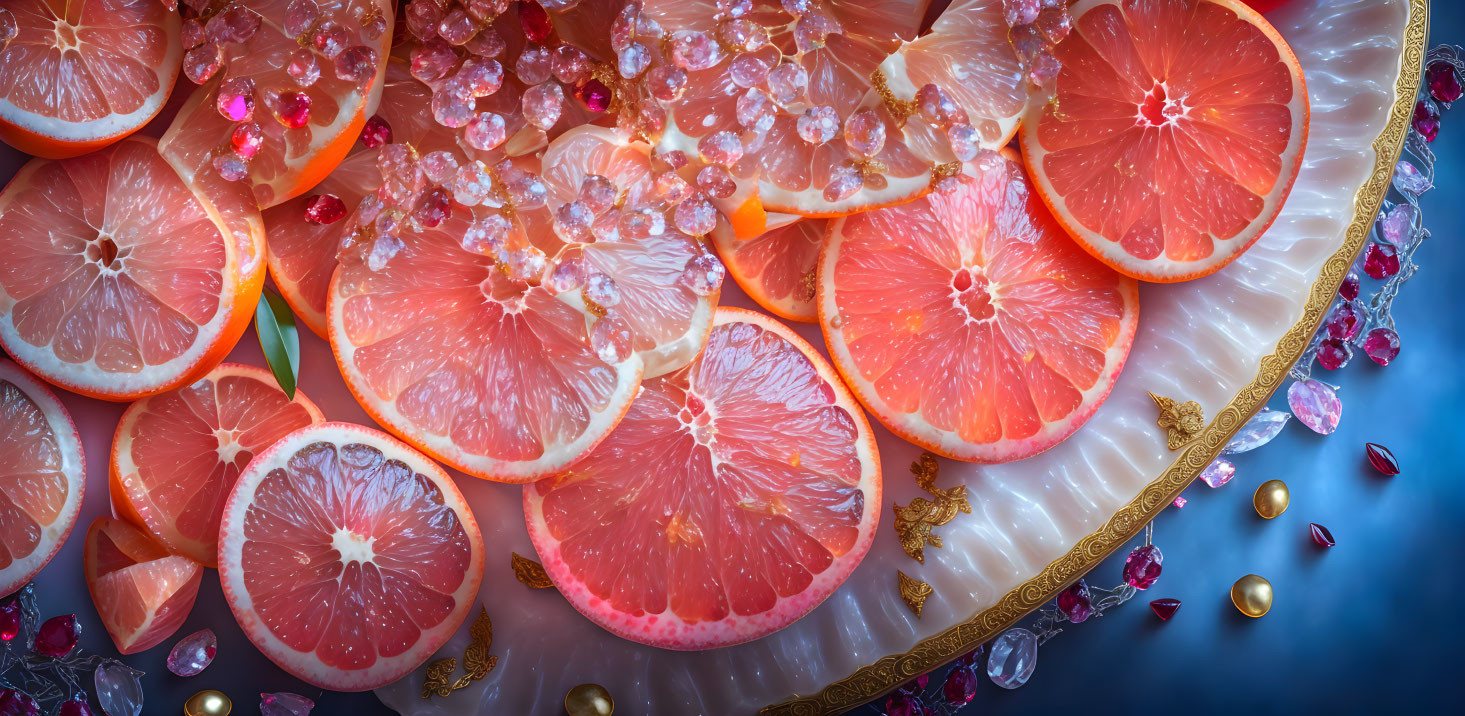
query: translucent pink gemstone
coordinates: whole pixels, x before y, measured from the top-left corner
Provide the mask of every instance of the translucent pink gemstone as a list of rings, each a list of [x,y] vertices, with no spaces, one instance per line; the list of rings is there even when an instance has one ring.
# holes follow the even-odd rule
[[[885,702],[885,713],[889,716],[926,716],[929,712],[920,702],[917,697],[908,693],[898,692],[891,695]]]
[[[671,52],[672,60],[677,66],[690,71],[709,69],[722,60],[724,55],[720,46],[712,36],[705,32],[695,31],[680,34],[672,41]]]
[[[886,138],[886,126],[877,113],[869,108],[855,112],[845,121],[844,136],[847,145],[854,151],[867,157],[876,155],[883,149]]]
[[[644,45],[638,42],[633,42],[617,53],[617,70],[621,77],[630,79],[640,76],[649,66],[652,58],[650,50]]]
[[[377,148],[392,141],[392,129],[388,121],[379,115],[374,115],[368,119],[363,127],[360,138],[364,146],[368,148]]]
[[[445,14],[438,24],[437,28],[439,36],[450,44],[457,46],[463,45],[480,31],[480,24],[461,7],[454,7]]]
[[[463,127],[473,117],[475,104],[473,96],[457,83],[448,82],[443,84],[434,91],[430,105],[434,118],[440,125],[451,128]]]
[[[367,256],[367,268],[373,272],[379,272],[385,269],[388,264],[406,245],[395,233],[379,232],[372,244]]]
[[[1176,508],[1182,508],[1189,502],[1186,498],[1182,496],[1177,496],[1172,503]]]
[[[1401,472],[1401,466],[1391,451],[1382,445],[1370,442],[1366,444],[1365,452],[1368,462],[1380,473],[1387,476],[1394,476]]]
[[[1384,327],[1379,327],[1369,331],[1364,342],[1364,351],[1377,365],[1387,366],[1398,356],[1400,349],[1400,341],[1398,335],[1394,330]]]
[[[541,46],[529,46],[522,51],[515,63],[515,72],[521,81],[529,85],[535,85],[549,80],[553,74],[553,62],[550,50]]]
[[[254,83],[250,78],[235,77],[224,80],[219,86],[216,98],[216,107],[220,115],[231,122],[241,122],[250,120],[253,116],[254,106]]]
[[[447,75],[457,63],[459,58],[450,45],[440,39],[434,39],[415,47],[410,54],[410,71],[413,76],[424,83],[430,83]]]
[[[595,112],[605,111],[609,107],[612,97],[611,90],[600,81],[592,78],[576,88],[574,93],[577,99],[589,110]]]
[[[641,3],[637,0],[632,0],[623,7],[610,27],[609,39],[612,50],[618,53],[630,45],[634,38],[636,21],[641,11]]]
[[[809,144],[820,145],[832,140],[839,133],[839,116],[834,108],[826,106],[817,106],[806,109],[796,122],[796,130],[801,139]]]
[[[439,225],[449,216],[451,208],[451,198],[447,190],[440,187],[435,187],[425,193],[413,214],[413,218],[423,227],[431,228]]]
[[[775,118],[775,108],[769,95],[761,89],[751,88],[740,96],[736,104],[736,118],[740,125],[753,131],[767,131],[772,125]]]
[[[210,79],[220,68],[223,60],[221,47],[216,43],[208,41],[188,51],[184,56],[182,64],[185,75],[196,84],[202,84]]]
[[[582,203],[578,201],[571,201],[560,205],[555,211],[553,221],[553,227],[556,233],[562,240],[570,242],[581,242],[590,238],[590,231],[595,215]]]
[[[717,257],[710,253],[703,253],[689,259],[679,280],[680,284],[686,287],[699,296],[707,296],[719,290],[725,278],[726,272],[725,267]]]
[[[591,228],[592,237],[596,240],[609,242],[619,240],[619,224],[622,212],[616,208],[611,208],[597,217]]]
[[[259,708],[261,716],[309,716],[315,705],[313,701],[303,696],[288,692],[277,692],[275,693],[261,693]]]
[[[473,117],[464,128],[463,138],[471,146],[476,149],[485,151],[494,149],[503,143],[507,137],[505,121],[502,116],[489,112],[480,112]]]
[[[1400,192],[1417,196],[1429,191],[1434,186],[1430,177],[1409,161],[1401,160],[1396,164],[1395,172],[1391,182]]]
[[[709,165],[702,168],[697,175],[697,184],[708,196],[719,199],[728,198],[736,192],[736,181],[726,167],[719,165]]]
[[[1331,533],[1325,526],[1315,523],[1310,523],[1309,526],[1311,536],[1313,540],[1318,546],[1326,548],[1334,546],[1336,543]]]
[[[592,348],[600,359],[609,364],[620,363],[630,357],[632,346],[632,336],[630,326],[616,314],[609,314],[597,320],[591,329],[590,339]]]
[[[1084,580],[1080,579],[1077,583],[1070,586],[1059,594],[1056,602],[1059,609],[1075,624],[1083,622],[1093,614],[1091,592]]]
[[[808,74],[799,64],[792,62],[786,62],[772,69],[767,76],[767,87],[774,100],[783,105],[787,105],[796,101],[804,95],[808,81]]]
[[[576,200],[583,204],[592,214],[598,216],[611,208],[617,197],[618,191],[614,183],[606,177],[595,174],[585,176],[578,189]]]
[[[309,223],[319,225],[327,225],[337,222],[346,215],[347,208],[341,199],[331,194],[323,194],[310,197],[306,202],[304,212],[305,220]]]
[[[1289,407],[1292,413],[1299,421],[1315,432],[1324,435],[1333,433],[1341,419],[1342,405],[1333,388],[1317,380],[1307,379],[1293,382],[1288,390],[1287,397]]]
[[[1460,75],[1453,65],[1446,61],[1441,60],[1430,63],[1426,73],[1426,80],[1431,96],[1435,99],[1442,102],[1451,103],[1459,99],[1462,95],[1462,84]]]
[[[33,645],[34,651],[42,656],[57,658],[67,655],[75,648],[80,636],[80,626],[74,613],[50,618],[41,624],[37,631]]]
[[[180,40],[184,49],[192,49],[203,43],[206,39],[206,34],[202,22],[195,17],[182,21],[180,32]],[[0,23],[3,23],[3,18],[9,16],[13,24],[13,15],[9,15],[9,11],[0,9]],[[0,47],[4,47],[5,41],[0,41]],[[0,34],[3,34],[4,30],[0,28]]]
[[[1008,34],[1008,42],[1018,59],[1025,65],[1030,65],[1034,57],[1047,48],[1047,42],[1031,24],[1012,27]]]
[[[687,87],[688,81],[688,75],[684,70],[670,65],[660,65],[647,72],[646,83],[653,97],[659,100],[670,102],[679,99]]]
[[[571,85],[575,85],[588,76],[592,66],[591,58],[578,48],[568,44],[563,44],[553,49],[552,68],[555,77],[563,83]]]
[[[1050,7],[1042,10],[1034,22],[1035,26],[1050,43],[1057,44],[1067,37],[1072,28],[1072,19],[1065,4],[1054,7]]]
[[[212,162],[212,166],[218,175],[227,181],[240,181],[248,175],[248,168],[243,158],[231,152],[226,152],[215,157]]]
[[[1361,329],[1364,318],[1363,311],[1355,301],[1344,301],[1333,306],[1325,320],[1327,334],[1332,338],[1344,340],[1349,340],[1356,336]]]
[[[1176,612],[1181,605],[1180,600],[1169,598],[1164,598],[1151,601],[1150,606],[1155,615],[1162,621],[1168,621]]]
[[[1365,253],[1364,272],[1374,279],[1384,279],[1397,274],[1400,269],[1400,264],[1395,247],[1388,244],[1370,243]]]
[[[209,666],[215,657],[218,645],[217,638],[212,630],[206,628],[184,637],[171,649],[166,659],[166,665],[169,671],[180,677],[190,677],[199,674]]]
[[[584,260],[577,255],[558,261],[545,281],[546,288],[556,293],[563,293],[571,291],[577,291],[585,285],[586,277],[586,270]]]
[[[1004,18],[1009,26],[1025,25],[1034,22],[1037,18],[1040,11],[1039,0],[1003,0]]]
[[[976,693],[978,681],[977,673],[974,669],[958,667],[953,669],[949,672],[943,685],[943,695],[948,703],[959,706],[967,704],[974,700]]]
[[[1426,142],[1433,142],[1437,137],[1440,127],[1440,114],[1430,101],[1420,100],[1416,103],[1413,113],[1411,122],[1413,129],[1422,135]]]
[[[946,133],[954,155],[961,161],[968,161],[976,157],[982,148],[981,143],[982,138],[979,132],[972,126],[964,123],[957,123],[950,126]]]
[[[424,155],[420,161],[419,166],[428,180],[436,184],[447,184],[456,176],[459,165],[457,160],[452,152],[443,150],[437,150]]]
[[[967,123],[968,119],[965,110],[960,107],[950,95],[935,84],[926,84],[917,91],[915,99],[918,111],[925,120],[935,125],[943,127],[958,123]]]
[[[320,16],[319,6],[313,0],[293,0],[287,8],[284,19],[284,29],[286,34],[291,37],[299,37],[305,34]]]
[[[532,42],[543,43],[549,38],[553,30],[552,22],[548,14],[542,6],[533,0],[520,0],[518,10],[519,18],[526,37]]]
[[[1358,298],[1360,287],[1360,278],[1356,271],[1350,271],[1340,285],[1339,291],[1339,295],[1346,300],[1352,301]]]
[[[1029,75],[1030,82],[1039,87],[1047,87],[1056,79],[1061,70],[1061,62],[1049,51],[1044,49],[1033,57]]]
[[[1143,590],[1147,589],[1157,581],[1162,571],[1163,555],[1156,545],[1142,545],[1132,550],[1126,558],[1123,570],[1123,577],[1126,583],[1137,589]]]
[[[835,167],[831,174],[831,178],[823,190],[823,196],[826,201],[834,203],[848,199],[862,189],[864,185],[864,180],[862,172],[848,164],[843,164]]]
[[[463,46],[468,52],[476,56],[485,57],[499,57],[506,49],[506,41],[496,32],[481,32],[476,35]]]
[[[703,162],[728,166],[735,164],[743,156],[743,149],[742,142],[736,134],[728,131],[718,131],[703,137],[697,144],[699,156]]]
[[[518,207],[530,209],[545,206],[548,190],[546,186],[536,174],[517,168],[507,160],[503,160],[495,167],[512,200]]]
[[[490,196],[493,185],[491,176],[480,162],[471,162],[460,167],[452,185],[453,196],[457,202],[466,206],[477,206]]]
[[[750,53],[744,53],[736,56],[729,64],[728,73],[729,78],[741,88],[751,88],[761,85],[765,82],[770,69],[769,64],[757,55]]]
[[[1229,482],[1235,474],[1235,465],[1229,460],[1223,457],[1215,460],[1204,469],[1199,476],[1200,480],[1212,488],[1218,488]]]
[[[815,9],[805,13],[795,22],[794,29],[795,46],[800,52],[807,53],[817,50],[825,45],[827,36],[839,31],[839,24],[821,10]]]
[[[286,68],[287,72],[299,87],[308,87],[312,85],[319,79],[321,72],[315,53],[305,49],[301,49],[293,53]]]
[[[466,229],[460,241],[465,250],[487,256],[497,256],[507,239],[511,227],[509,221],[501,215],[495,213],[474,222]]]
[[[686,199],[690,194],[689,184],[674,171],[668,171],[657,175],[654,184],[655,196],[668,205],[675,205]]]
[[[335,22],[328,20],[316,27],[312,40],[315,48],[328,58],[333,58],[345,50],[349,37],[345,29]]]
[[[677,205],[673,217],[676,228],[686,234],[694,236],[702,236],[708,234],[715,227],[717,214],[716,210],[706,198],[701,196],[695,196],[687,199]]]
[[[647,207],[635,210],[622,212],[618,224],[617,230],[619,235],[629,238],[645,238],[664,234],[666,230],[666,217],[661,211]]]
[[[548,82],[527,88],[521,102],[524,118],[531,124],[545,130],[552,128],[560,117],[564,98],[561,86],[555,82]]]
[[[1399,248],[1404,248],[1410,242],[1415,222],[1418,216],[1418,210],[1412,205],[1405,202],[1390,209],[1380,222],[1380,233],[1385,240]]]
[[[808,12],[815,0],[780,0],[782,8],[789,14],[798,17]]]
[[[305,126],[309,121],[312,98],[304,92],[288,91],[279,93],[276,99],[274,110],[274,116],[281,124],[289,128],[300,128]]]
[[[349,48],[340,53],[335,60],[335,73],[337,78],[363,86],[373,80],[376,75],[378,57],[376,51],[369,47],[362,45],[358,45]]]
[[[736,18],[745,16],[752,12],[753,8],[753,4],[752,0],[717,0],[717,7],[719,12],[728,17],[732,17]]]
[[[688,164],[688,159],[685,153],[680,150],[666,150],[658,149],[653,153],[652,158],[653,167],[662,171],[669,169],[674,170],[680,169]]]
[[[440,0],[412,0],[406,7],[405,14],[408,31],[416,38],[423,41],[434,39],[437,34],[437,25],[440,21],[445,11],[445,3],[440,3]]]
[[[622,295],[617,284],[612,278],[601,272],[595,271],[587,274],[585,290],[587,295],[590,299],[603,307],[609,308],[618,305],[622,299]]]
[[[1345,366],[1352,356],[1352,349],[1347,343],[1336,338],[1329,338],[1320,341],[1317,351],[1317,358],[1319,365],[1328,370],[1336,370]]]
[[[767,29],[746,18],[727,18],[719,21],[714,31],[719,42],[727,48],[749,52],[759,49],[768,44],[769,40]]]
[[[453,77],[459,85],[465,89],[474,97],[485,97],[493,95],[501,88],[504,74],[502,66],[496,60],[476,58],[465,60]]]
[[[208,20],[204,29],[208,37],[218,43],[245,43],[255,34],[261,23],[261,18],[257,13],[241,4],[231,4],[221,12]]]

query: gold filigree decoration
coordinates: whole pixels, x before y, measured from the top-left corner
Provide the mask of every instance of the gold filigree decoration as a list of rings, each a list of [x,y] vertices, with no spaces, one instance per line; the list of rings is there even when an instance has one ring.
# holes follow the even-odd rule
[[[916,113],[918,106],[916,100],[902,100],[896,97],[888,85],[887,79],[881,70],[877,68],[871,75],[872,86],[890,113],[899,123],[903,124],[907,118]]]
[[[910,577],[901,571],[897,570],[898,589],[902,599],[919,620],[926,599],[935,592],[930,584]]]
[[[470,641],[463,654],[463,665],[465,673],[454,680],[450,680],[458,665],[457,658],[450,657],[434,660],[427,665],[421,697],[426,700],[434,696],[445,697],[456,691],[464,688],[487,675],[497,665],[497,656],[488,654],[492,641],[492,623],[484,607],[480,606],[480,613],[469,629]]]
[[[590,298],[586,289],[582,287],[581,292],[581,297],[586,307],[587,311],[598,318],[603,318],[607,313],[607,309]]]
[[[918,642],[909,652],[886,655],[811,694],[799,695],[760,710],[761,716],[812,716],[842,712],[869,701],[916,676],[928,672],[984,643],[1045,603],[1116,550],[1125,545],[1174,500],[1218,454],[1234,433],[1270,398],[1309,343],[1336,296],[1337,290],[1365,243],[1390,183],[1409,125],[1423,69],[1423,60],[1428,30],[1428,0],[1409,0],[1409,15],[1404,32],[1394,98],[1388,123],[1372,144],[1376,157],[1372,172],[1353,198],[1354,214],[1341,246],[1326,260],[1313,285],[1301,317],[1282,336],[1271,354],[1263,357],[1255,379],[1245,386],[1220,410],[1187,450],[1098,529],[1080,539],[1068,552],[976,614]]]
[[[815,299],[817,295],[817,275],[815,271],[811,270],[803,275],[797,284],[799,300],[811,301]]]
[[[1150,392],[1149,394],[1159,408],[1158,426],[1167,430],[1167,445],[1170,450],[1176,450],[1195,439],[1206,426],[1201,406],[1196,401],[1188,401],[1181,403],[1173,399]]]
[[[934,188],[941,180],[961,174],[962,163],[958,161],[954,161],[934,166],[931,173],[930,183],[930,187]]]
[[[541,564],[511,551],[511,564],[512,570],[517,580],[531,589],[546,589],[554,586]]]
[[[932,453],[923,453],[910,469],[920,487],[936,499],[916,498],[904,507],[898,504],[893,505],[895,517],[894,526],[904,552],[920,563],[924,563],[924,547],[928,545],[939,549],[943,544],[941,538],[932,532],[933,527],[944,525],[952,521],[958,512],[971,513],[971,508],[966,495],[966,486],[962,485],[944,489],[936,488],[934,484],[940,467]]]

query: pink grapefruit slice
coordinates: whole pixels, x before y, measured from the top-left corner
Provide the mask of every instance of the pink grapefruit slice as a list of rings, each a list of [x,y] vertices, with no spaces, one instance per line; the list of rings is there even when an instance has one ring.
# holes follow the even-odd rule
[[[133,525],[110,517],[98,517],[87,531],[83,564],[87,585],[98,614],[117,648],[123,654],[139,653],[162,643],[184,623],[195,601],[203,572],[201,565],[185,557],[170,554],[163,545]]]
[[[483,548],[480,530],[463,497],[443,469],[405,445],[376,430],[345,423],[322,423],[294,431],[255,457],[237,481],[225,508],[220,530],[219,566],[224,594],[242,630],[263,653],[287,672],[322,688],[343,691],[366,691],[396,680],[419,666],[451,637],[471,609],[482,576]]]
[[[769,214],[769,229],[755,237],[744,239],[737,237],[729,225],[722,221],[709,236],[724,264],[739,286],[760,306],[783,319],[809,323],[817,323],[816,291],[818,258],[829,220],[823,219],[803,219],[792,215]]]
[[[1073,244],[1033,193],[1018,159],[1009,152],[987,154],[969,165],[950,193],[935,192],[908,204],[844,218],[833,223],[820,260],[818,305],[820,321],[833,362],[857,397],[892,432],[931,451],[955,459],[992,463],[1019,460],[1056,445],[1090,418],[1110,392],[1129,353],[1138,323],[1137,283],[1104,266]]]
[[[218,530],[224,503],[235,481],[252,457],[291,431],[325,420],[317,407],[301,392],[288,399],[267,370],[242,364],[222,364],[193,384],[135,402],[122,414],[113,440],[110,464],[112,501],[118,514],[146,529],[172,552],[208,566],[216,566]]]
[[[77,519],[85,487],[85,463],[80,438],[68,412],[51,390],[15,363],[0,356],[0,542],[0,596],[9,595],[30,580],[60,550]]]
[[[1239,0],[1083,0],[1071,7],[1075,28],[1053,51],[1063,66],[1051,91],[1034,99],[1023,121],[1022,146],[1035,186],[1060,223],[1088,252],[1127,275],[1150,281],[1170,282],[1192,279],[1218,271],[1251,246],[1276,219],[1299,171],[1308,133],[1309,103],[1302,69],[1287,43],[1266,20]]]
[[[640,396],[610,438],[570,470],[524,487],[524,508],[530,536],[549,576],[572,605],[595,623],[621,637],[662,648],[687,650],[716,648],[755,639],[782,628],[806,614],[837,589],[869,550],[881,511],[881,477],[876,445],[864,414],[818,351],[776,320],[749,310],[720,307],[705,351],[685,369],[645,382]]]

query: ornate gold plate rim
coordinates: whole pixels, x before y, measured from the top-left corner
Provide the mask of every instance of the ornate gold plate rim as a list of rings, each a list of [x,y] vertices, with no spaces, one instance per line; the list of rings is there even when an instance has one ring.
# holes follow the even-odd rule
[[[865,704],[908,680],[936,668],[975,648],[1041,606],[1132,538],[1180,494],[1217,455],[1234,433],[1269,399],[1309,343],[1351,265],[1364,244],[1388,188],[1406,136],[1423,69],[1422,62],[1428,35],[1429,0],[1409,0],[1409,18],[1405,26],[1402,60],[1389,122],[1372,144],[1377,159],[1369,178],[1354,196],[1354,219],[1347,228],[1343,245],[1326,260],[1313,286],[1301,319],[1284,334],[1273,353],[1263,357],[1257,377],[1228,403],[1167,469],[1096,531],[1084,537],[1064,556],[1049,564],[1042,572],[1005,594],[997,603],[968,620],[921,641],[908,653],[886,656],[815,693],[761,709],[760,715],[800,715],[837,713]]]

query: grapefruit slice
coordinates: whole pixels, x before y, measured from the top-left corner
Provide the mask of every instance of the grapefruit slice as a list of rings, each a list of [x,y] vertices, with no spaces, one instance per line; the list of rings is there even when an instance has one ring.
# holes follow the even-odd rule
[[[68,412],[48,388],[11,361],[0,357],[0,457],[0,525],[0,596],[9,595],[29,581],[61,549],[77,518],[85,486],[85,463],[80,438]]]
[[[524,507],[529,533],[550,578],[574,607],[602,627],[624,638],[667,649],[709,649],[752,640],[787,626],[817,606],[844,581],[870,548],[881,510],[881,476],[876,446],[864,414],[816,349],[774,319],[748,310],[720,307],[705,351],[685,369],[647,382],[626,417],[606,441],[571,470],[524,487]]]
[[[227,17],[222,30],[197,33],[199,45],[188,48],[183,65],[190,78],[204,82],[186,101],[160,142],[162,154],[187,180],[204,171],[245,183],[263,209],[301,194],[321,181],[347,155],[379,98],[394,23],[394,4],[385,0],[323,0],[291,12],[293,0],[252,0],[229,5],[207,19],[204,29]],[[244,152],[236,130],[247,125],[256,136]],[[221,172],[218,162],[228,158],[238,159]]]
[[[592,315],[585,306],[561,301],[547,288],[512,279],[496,259],[464,249],[460,240],[486,211],[454,204],[448,217],[435,228],[401,233],[402,248],[381,271],[374,271],[358,250],[344,254],[331,285],[328,314],[330,341],[344,379],[358,401],[378,423],[430,455],[468,474],[505,482],[525,482],[557,471],[576,461],[608,433],[631,403],[643,372],[642,359],[634,353],[614,362],[604,361],[591,344]]]
[[[483,545],[479,528],[463,497],[443,469],[410,448],[378,431],[347,423],[322,423],[293,432],[252,460],[229,495],[220,530],[220,577],[226,598],[242,630],[263,653],[288,673],[323,688],[342,691],[368,690],[396,680],[416,668],[451,637],[470,610],[482,577]]]
[[[159,155],[152,140],[132,137],[92,154],[57,161],[35,160],[23,166],[0,196],[0,301],[0,342],[10,355],[49,382],[72,391],[107,400],[131,400],[190,383],[219,363],[249,325],[263,283],[263,236],[255,210],[227,208],[192,190]]]
[[[559,239],[552,225],[552,212],[577,199],[586,177],[604,176],[616,189],[620,212],[656,205],[654,172],[650,159],[650,147],[621,130],[584,124],[566,132],[550,143],[542,158],[540,176],[547,189],[545,210],[523,215],[527,230],[537,235],[530,240],[558,245],[548,251],[562,260],[578,254],[587,268],[612,278],[621,298],[613,310],[628,324],[633,336],[633,348],[645,363],[644,377],[654,377],[679,368],[690,362],[703,347],[720,294],[720,286],[703,296],[680,280],[689,262],[705,253],[699,242],[675,229],[670,221],[662,233],[643,237],[618,235],[584,243]],[[582,294],[578,289],[564,298],[571,300]]]
[[[1106,268],[1073,244],[1034,195],[1017,157],[1009,149],[1002,154],[988,153],[969,165],[950,193],[936,192],[908,204],[847,217],[833,223],[819,263],[818,315],[833,362],[860,401],[893,432],[931,451],[954,459],[993,463],[1023,459],[1053,446],[1078,429],[1108,396],[1130,351],[1138,319],[1137,282]]]
[[[1150,281],[1173,282],[1204,276],[1221,269],[1255,242],[1278,215],[1300,168],[1308,131],[1309,103],[1302,70],[1287,43],[1261,16],[1238,0],[1131,1],[1083,0],[1072,7],[1074,31],[1053,49],[1062,66],[1052,92],[1035,98],[1024,119],[1022,139],[1025,160],[1038,191],[1063,226],[1088,252],[1127,275]]]
[[[158,0],[94,0],[90,2],[69,2],[65,0],[7,0],[0,9],[8,12],[16,33],[7,44],[0,42],[0,118],[0,139],[32,155],[60,159],[99,149],[139,129],[162,109],[175,83],[181,60],[179,16]]]
[[[87,531],[84,556],[86,582],[99,616],[119,651],[124,654],[137,653],[152,648],[174,634],[186,619],[195,601],[203,572],[202,566],[186,557],[170,555],[164,546],[131,524],[108,517],[98,517]]]
[[[739,286],[763,308],[785,319],[809,323],[817,322],[816,292],[818,259],[829,219],[804,219],[792,215],[770,214],[768,231],[749,239],[739,239],[727,224],[721,223],[709,236],[720,257]]]
[[[248,365],[222,364],[195,383],[132,403],[120,418],[112,445],[110,463],[112,500],[117,514],[146,529],[172,552],[208,566],[216,566],[219,521],[229,490],[252,457],[297,428],[324,421],[322,414],[301,392],[289,400],[268,371]]]

